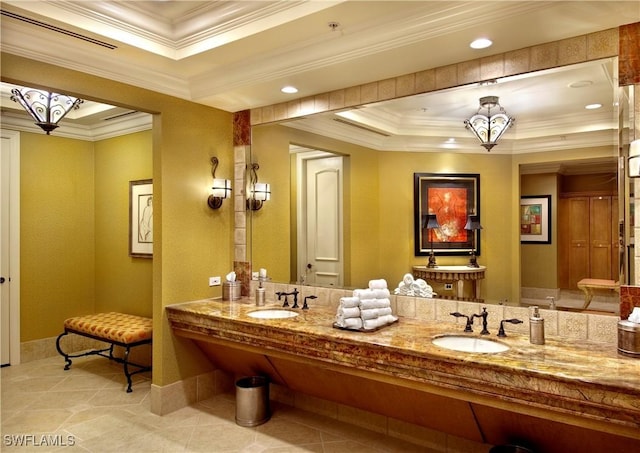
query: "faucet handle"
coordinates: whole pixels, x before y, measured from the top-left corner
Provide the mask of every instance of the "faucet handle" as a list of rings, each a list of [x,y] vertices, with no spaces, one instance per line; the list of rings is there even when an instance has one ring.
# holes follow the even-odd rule
[[[304,299],[304,301],[302,309],[304,310],[309,308],[307,301],[309,299],[315,299],[318,297],[314,295],[310,295],[312,296],[306,296]]]
[[[467,332],[473,332],[472,328],[471,327],[473,323],[473,318],[458,312],[453,312],[449,314],[457,318],[461,317],[466,318],[466,325],[464,331]]]
[[[507,336],[504,329],[504,323],[506,322],[514,324],[519,324],[523,323],[523,321],[518,319],[512,318],[514,319],[505,319],[500,322],[499,332],[498,332],[497,336],[500,337],[505,337]]]

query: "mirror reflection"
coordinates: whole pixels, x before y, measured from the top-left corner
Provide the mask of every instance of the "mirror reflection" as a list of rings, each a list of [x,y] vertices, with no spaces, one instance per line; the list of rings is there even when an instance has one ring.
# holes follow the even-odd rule
[[[467,287],[458,295],[455,286],[429,282],[438,295],[494,303],[537,303],[543,305],[568,300],[569,309],[584,309],[585,293],[577,284],[585,278],[613,281],[616,285],[628,265],[618,241],[621,217],[618,201],[628,199],[618,186],[619,115],[616,59],[607,59],[382,102],[343,111],[313,115],[297,120],[252,127],[252,161],[260,164],[261,176],[271,182],[272,200],[267,208],[251,213],[250,236],[252,267],[267,268],[272,280],[352,288],[365,286],[371,278],[385,278],[393,289],[406,273],[414,272],[414,266],[426,266],[428,257],[414,254],[414,173],[479,174],[482,233],[476,262],[487,269],[478,289]],[[495,96],[514,122],[488,152],[463,123],[478,111],[480,97]],[[521,199],[538,196],[548,198],[548,235],[549,242],[521,241]],[[615,312],[619,308],[616,290],[596,288],[589,309]],[[470,257],[442,255],[437,260],[439,266],[466,266]]]

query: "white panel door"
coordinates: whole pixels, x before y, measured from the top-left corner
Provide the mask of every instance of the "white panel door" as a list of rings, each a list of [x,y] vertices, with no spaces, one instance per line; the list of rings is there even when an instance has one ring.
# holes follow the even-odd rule
[[[330,286],[343,286],[343,250],[342,229],[343,157],[334,156],[315,159],[305,159],[306,192],[305,196],[306,206],[302,208],[306,213],[306,262],[299,263],[306,268],[302,275],[306,274],[306,283]]]
[[[0,144],[0,327],[1,365],[18,364],[20,359],[19,346],[19,133],[15,131],[2,130]]]

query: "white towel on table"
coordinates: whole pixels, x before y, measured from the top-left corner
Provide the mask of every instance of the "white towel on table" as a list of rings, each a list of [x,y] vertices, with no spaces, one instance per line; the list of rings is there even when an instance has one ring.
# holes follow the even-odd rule
[[[361,318],[350,318],[344,320],[344,327],[352,329],[359,329],[363,328],[363,322]]]
[[[393,314],[390,306],[385,308],[377,308],[361,310],[361,318],[364,320],[374,319],[380,317]]]
[[[377,279],[375,280],[370,280],[369,283],[369,289],[387,289],[387,283],[385,279]]]
[[[365,321],[373,319],[377,319],[379,316],[377,307],[372,309],[369,309],[361,310],[360,314],[361,318]]]
[[[347,308],[340,306],[338,309],[338,315],[341,316],[346,319],[347,318],[356,318],[360,317],[360,312],[361,312],[359,307],[355,307]]]
[[[364,310],[369,309],[385,308],[390,307],[390,301],[387,297],[387,299],[368,299],[360,301],[360,309]]]
[[[353,296],[358,298],[361,300],[371,299],[375,299],[375,294],[373,290],[369,289],[357,289],[353,291]]]
[[[390,297],[390,293],[389,289],[374,289],[374,298],[377,299],[385,299]]]
[[[343,307],[347,308],[358,307],[360,302],[360,299],[356,297],[343,297],[341,298],[340,299],[340,305]]]

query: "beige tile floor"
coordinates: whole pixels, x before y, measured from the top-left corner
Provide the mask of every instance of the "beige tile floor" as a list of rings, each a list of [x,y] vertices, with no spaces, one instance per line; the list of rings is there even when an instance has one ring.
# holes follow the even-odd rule
[[[95,357],[75,359],[71,370],[63,371],[62,357],[54,357],[3,368],[1,372],[1,451],[39,452],[56,451],[101,452],[249,452],[322,452],[327,453],[350,452],[420,452],[429,453],[435,451],[427,448],[277,403],[272,403],[273,417],[266,423],[254,428],[239,427],[235,422],[235,402],[232,394],[220,395],[161,417],[151,413],[149,409],[150,378],[144,375],[134,376],[134,392],[126,393],[122,367],[103,358]],[[28,446],[15,446],[20,440]]]

